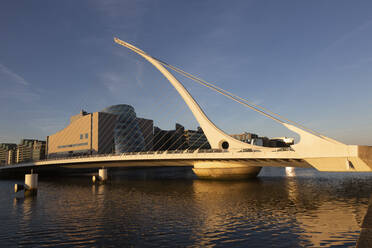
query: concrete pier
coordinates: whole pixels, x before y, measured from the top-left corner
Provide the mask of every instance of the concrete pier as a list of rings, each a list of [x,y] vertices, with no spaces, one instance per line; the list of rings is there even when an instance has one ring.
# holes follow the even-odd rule
[[[103,168],[101,169],[99,169],[99,174],[98,176],[99,180],[103,182],[107,180],[108,179],[107,170],[108,169]]]
[[[100,168],[98,172],[98,176],[93,176],[92,179],[93,183],[98,182],[96,181],[103,182],[107,181],[108,177],[107,169],[105,168]]]
[[[25,183],[24,187],[25,191],[25,196],[34,195],[38,194],[37,193],[38,185],[38,174],[34,174],[32,171],[31,174],[26,174],[25,177]]]
[[[258,166],[249,166],[241,162],[234,162],[230,161],[226,162],[222,161],[202,162],[198,162],[194,163],[194,168],[192,169],[198,178],[205,179],[218,179],[225,180],[238,179],[255,178],[262,168]]]

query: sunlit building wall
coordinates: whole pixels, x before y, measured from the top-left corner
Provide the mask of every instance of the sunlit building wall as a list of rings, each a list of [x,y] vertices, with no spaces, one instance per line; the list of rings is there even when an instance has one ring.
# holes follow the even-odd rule
[[[8,151],[8,156],[7,165],[15,164],[16,160],[16,149],[13,149]]]
[[[49,158],[54,157],[72,156],[92,154],[113,153],[114,128],[116,123],[117,116],[112,114],[98,112],[92,113],[88,113],[82,110],[81,113],[70,118],[70,122],[68,126],[62,130],[54,134],[47,137],[47,153]]]

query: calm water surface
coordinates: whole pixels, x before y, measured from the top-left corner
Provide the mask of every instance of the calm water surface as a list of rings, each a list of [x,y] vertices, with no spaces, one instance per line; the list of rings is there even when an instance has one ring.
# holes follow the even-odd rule
[[[257,180],[241,181],[212,181],[196,180],[186,176],[173,179],[169,172],[150,170],[131,175],[114,176],[110,182],[104,185],[92,185],[89,176],[58,178],[40,178],[37,198],[24,198],[22,193],[13,193],[13,183],[22,183],[22,180],[0,180],[0,247],[69,247],[73,246],[86,247],[151,247],[248,247],[354,247],[359,236],[361,223],[367,210],[369,198],[372,191],[372,174],[319,174],[312,170],[295,170],[297,177],[287,177],[284,169],[269,169],[265,168]]]

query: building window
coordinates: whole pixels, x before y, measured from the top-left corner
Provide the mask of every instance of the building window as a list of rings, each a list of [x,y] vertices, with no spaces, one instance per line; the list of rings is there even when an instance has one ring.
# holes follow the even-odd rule
[[[83,139],[83,134],[80,134],[80,139]]]
[[[88,133],[86,133],[85,136],[86,139],[88,139]]]

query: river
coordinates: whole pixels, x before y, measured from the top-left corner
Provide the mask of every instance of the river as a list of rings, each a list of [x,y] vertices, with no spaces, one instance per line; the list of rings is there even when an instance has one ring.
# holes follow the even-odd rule
[[[105,184],[93,184],[89,175],[58,178],[39,178],[38,197],[26,197],[21,193],[13,193],[14,183],[22,183],[22,180],[0,180],[0,247],[7,247],[210,247],[355,247],[372,190],[372,174],[321,173],[308,169],[286,170],[282,168],[264,168],[257,179],[242,181],[211,181],[194,179],[187,170],[172,171],[161,169],[134,170],[117,173]]]

